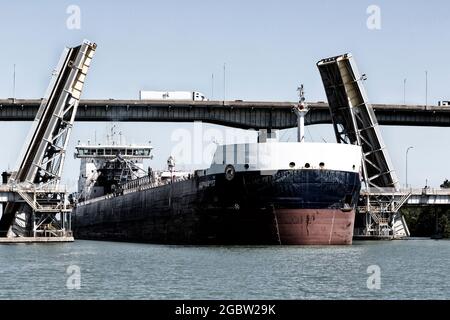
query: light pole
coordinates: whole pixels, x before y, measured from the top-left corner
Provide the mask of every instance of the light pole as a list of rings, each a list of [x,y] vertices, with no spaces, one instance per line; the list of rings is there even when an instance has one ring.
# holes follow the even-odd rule
[[[403,101],[405,106],[406,104],[406,84],[407,80],[405,77],[403,81],[404,87],[404,88],[403,92],[404,90],[403,94],[404,92],[403,99],[404,97]]]
[[[408,188],[408,156],[409,150],[414,148],[415,147],[411,146],[407,148],[406,153],[406,188]]]
[[[14,64],[13,69],[13,99],[15,102],[15,98],[16,84],[16,64]]]
[[[425,81],[426,79],[425,88],[425,94],[426,109],[428,106],[428,71],[425,71],[425,79],[426,77]]]
[[[214,73],[212,73],[211,80],[211,100],[214,100]]]
[[[225,103],[226,95],[226,63],[224,63],[223,66],[223,100]]]

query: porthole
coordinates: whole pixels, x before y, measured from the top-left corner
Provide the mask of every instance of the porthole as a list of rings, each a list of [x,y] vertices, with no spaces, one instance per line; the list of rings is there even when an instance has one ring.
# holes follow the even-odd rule
[[[230,181],[234,179],[235,173],[235,167],[234,169],[233,165],[227,165],[225,169],[225,176],[226,180]]]
[[[245,164],[244,167],[246,170],[249,169],[249,164]]]
[[[321,162],[319,165],[320,168],[324,168],[325,166],[324,162]]]
[[[309,163],[305,163],[304,167],[306,168],[310,168],[311,167]]]
[[[290,162],[289,165],[290,168],[294,168],[296,164],[294,163],[296,162]]]

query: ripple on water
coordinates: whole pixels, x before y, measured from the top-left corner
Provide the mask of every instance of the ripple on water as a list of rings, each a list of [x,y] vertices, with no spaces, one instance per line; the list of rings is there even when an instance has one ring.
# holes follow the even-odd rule
[[[85,241],[77,241],[71,244],[55,245],[0,245],[0,299],[207,299],[450,299],[450,277],[447,267],[450,263],[450,241],[412,240],[385,242],[355,242],[353,246],[318,247],[304,246],[255,246],[209,247],[173,246]],[[81,290],[69,290],[66,286],[68,275],[66,271],[69,265],[78,265],[81,270]],[[371,265],[378,265],[381,271],[381,290],[371,290],[367,289],[367,268]]]

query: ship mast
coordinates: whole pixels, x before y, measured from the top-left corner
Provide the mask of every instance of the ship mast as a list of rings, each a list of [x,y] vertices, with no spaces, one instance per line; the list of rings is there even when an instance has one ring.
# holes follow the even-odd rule
[[[294,107],[294,111],[297,116],[298,130],[298,142],[304,142],[305,138],[305,117],[309,110],[308,105],[305,98],[304,91],[304,86],[302,83],[301,86],[297,88],[298,93],[299,97],[299,101],[298,105]]]

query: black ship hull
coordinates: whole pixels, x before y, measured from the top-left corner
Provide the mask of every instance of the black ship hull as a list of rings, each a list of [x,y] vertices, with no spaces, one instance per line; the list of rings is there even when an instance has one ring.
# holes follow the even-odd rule
[[[104,199],[95,199],[76,205],[73,216],[73,227],[75,239],[103,240],[173,244],[288,244],[295,245],[312,244],[351,244],[352,240],[356,205],[361,187],[359,173],[327,170],[281,170],[273,174],[265,174],[258,171],[252,172],[237,172],[230,181],[224,174],[218,174],[199,177],[151,188],[142,187],[141,190],[108,197]]]

